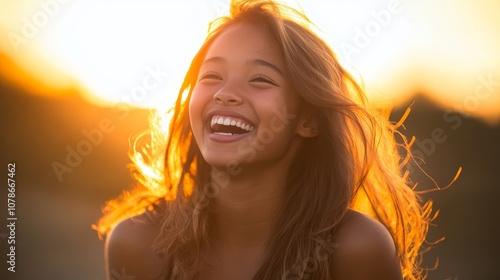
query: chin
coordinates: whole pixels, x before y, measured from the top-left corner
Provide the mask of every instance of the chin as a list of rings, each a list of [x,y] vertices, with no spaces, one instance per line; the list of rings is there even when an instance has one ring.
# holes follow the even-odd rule
[[[228,153],[226,154],[222,152],[210,152],[208,153],[203,155],[204,160],[211,166],[218,169],[222,169],[231,168],[235,166],[240,166],[245,163],[247,162],[239,156],[234,154],[235,153]]]

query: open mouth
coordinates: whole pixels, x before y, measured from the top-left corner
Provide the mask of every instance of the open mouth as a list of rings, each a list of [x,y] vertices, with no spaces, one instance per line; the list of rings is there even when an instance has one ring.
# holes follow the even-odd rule
[[[222,135],[240,135],[248,133],[254,130],[254,126],[243,120],[235,117],[226,116],[214,115],[210,122],[210,130],[213,134]]]

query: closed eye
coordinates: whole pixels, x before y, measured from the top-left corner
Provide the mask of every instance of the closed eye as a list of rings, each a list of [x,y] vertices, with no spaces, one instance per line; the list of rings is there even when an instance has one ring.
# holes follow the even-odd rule
[[[208,72],[204,74],[200,77],[199,81],[205,80],[209,79],[207,80],[222,80],[221,76],[214,72]]]
[[[254,78],[249,82],[266,83],[271,84],[277,86],[278,86],[273,80],[263,75],[258,75],[258,76]]]

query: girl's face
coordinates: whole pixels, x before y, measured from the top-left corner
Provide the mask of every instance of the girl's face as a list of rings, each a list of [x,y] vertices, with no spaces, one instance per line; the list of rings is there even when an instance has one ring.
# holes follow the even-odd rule
[[[296,128],[298,119],[298,97],[291,89],[284,76],[284,61],[274,41],[263,29],[255,25],[244,23],[228,28],[217,37],[209,48],[200,69],[196,84],[193,90],[189,106],[190,121],[195,139],[205,160],[214,167],[228,167],[235,164],[239,166],[252,163],[275,162],[286,155],[296,135]]]

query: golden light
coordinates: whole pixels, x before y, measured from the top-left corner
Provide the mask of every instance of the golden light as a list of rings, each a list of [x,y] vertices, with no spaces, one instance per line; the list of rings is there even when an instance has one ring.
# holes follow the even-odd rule
[[[366,1],[349,1],[354,8],[346,8],[344,2],[336,1],[328,5],[326,1],[318,1],[304,2],[305,10],[318,25],[335,37],[329,39],[343,61],[356,69],[364,79],[372,99],[392,101],[396,103],[404,102],[416,92],[425,93],[432,99],[444,106],[466,112],[473,115],[494,118],[498,121],[500,116],[500,46],[500,19],[497,15],[500,11],[500,1],[418,1],[408,0]],[[350,20],[339,14],[349,12]],[[332,7],[327,9],[317,7]]]
[[[120,101],[146,107],[168,107],[172,103],[191,58],[204,39],[208,22],[227,11],[229,0],[195,1],[178,1],[174,4],[166,1],[91,1],[35,0],[25,1],[1,0],[4,17],[0,17],[0,30],[7,39],[1,42],[0,49],[26,72],[51,87],[60,88],[79,85],[88,100],[106,106]],[[500,2],[484,0],[478,1],[355,0],[350,1],[286,1],[303,10],[322,31],[321,35],[332,45],[342,62],[362,77],[371,99],[378,102],[405,103],[415,92],[423,93],[446,107],[464,111],[470,114],[498,120],[500,116],[500,51],[500,16]]]

